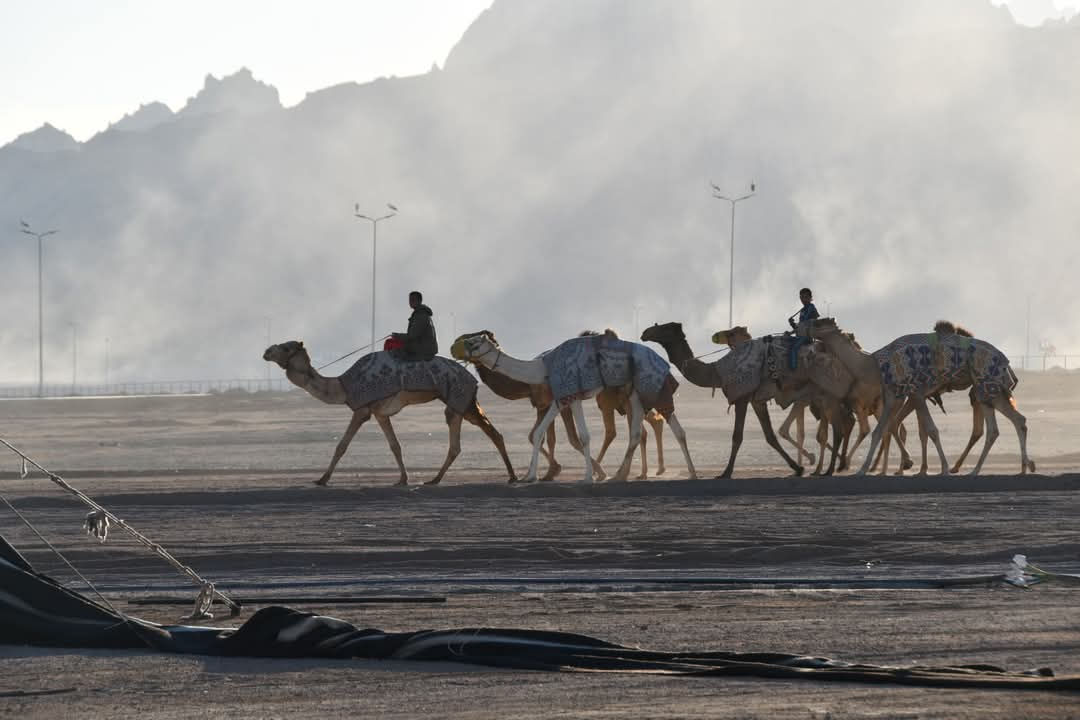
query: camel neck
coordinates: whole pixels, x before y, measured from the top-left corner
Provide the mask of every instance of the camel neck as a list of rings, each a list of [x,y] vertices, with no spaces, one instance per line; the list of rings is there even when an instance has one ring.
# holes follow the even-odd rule
[[[668,356],[669,360],[690,383],[703,387],[715,388],[718,384],[718,377],[713,364],[706,363],[694,357],[692,350],[685,338],[679,340],[667,341],[662,344]]]
[[[531,390],[528,384],[513,379],[499,372],[494,371],[482,364],[477,364],[476,368],[481,381],[494,392],[501,397],[511,400],[527,398],[531,396]]]
[[[327,404],[345,404],[346,400],[344,388],[338,378],[328,378],[321,375],[309,365],[304,368],[295,368],[291,367],[286,370],[286,376],[289,381],[307,392],[313,397]]]
[[[844,366],[851,370],[856,370],[874,360],[872,356],[856,348],[844,338],[833,334],[827,334],[821,339],[830,354],[834,355]]]
[[[522,360],[509,355],[499,349],[492,349],[491,351],[475,358],[476,361],[486,367],[512,379],[532,385],[543,384],[547,382],[546,370],[542,359],[528,360]]]

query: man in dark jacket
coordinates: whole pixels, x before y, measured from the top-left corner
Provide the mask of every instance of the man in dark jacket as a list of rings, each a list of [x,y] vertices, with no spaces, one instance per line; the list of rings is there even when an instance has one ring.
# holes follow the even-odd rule
[[[400,340],[404,343],[403,349],[397,352],[403,360],[432,360],[438,352],[438,344],[433,319],[433,312],[429,307],[423,304],[423,297],[420,292],[415,290],[409,293],[409,304],[413,311],[409,319],[407,333],[392,333],[393,337]]]

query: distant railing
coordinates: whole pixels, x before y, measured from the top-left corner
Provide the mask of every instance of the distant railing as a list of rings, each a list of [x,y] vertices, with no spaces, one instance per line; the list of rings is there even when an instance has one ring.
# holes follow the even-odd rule
[[[193,395],[232,392],[281,392],[296,389],[286,378],[267,379],[190,380],[137,382],[100,384],[47,384],[42,387],[40,394],[38,384],[0,384],[0,398],[75,397],[167,395]]]
[[[1080,369],[1080,355],[1072,354],[1059,354],[1047,355],[1039,354],[1037,355],[1023,355],[1009,356],[1010,365],[1015,368],[1032,371]]]

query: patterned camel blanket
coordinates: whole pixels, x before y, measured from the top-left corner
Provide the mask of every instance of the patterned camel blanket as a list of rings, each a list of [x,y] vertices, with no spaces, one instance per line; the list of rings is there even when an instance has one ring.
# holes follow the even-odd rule
[[[403,391],[435,392],[442,401],[454,412],[462,414],[469,408],[475,399],[478,385],[477,380],[463,367],[450,359],[438,356],[430,361],[401,361],[391,352],[379,351],[363,356],[339,378],[346,392],[347,403],[351,409],[358,410]]]
[[[761,337],[738,344],[713,364],[718,380],[718,385],[731,404],[760,389],[766,358],[769,348],[767,343]]]
[[[989,403],[998,395],[1009,393],[1017,384],[1017,379],[1010,367],[1007,357],[992,345],[984,341],[959,335],[931,333],[902,336],[872,354],[880,366],[883,384],[891,389],[894,395],[900,397],[919,391],[926,391],[964,379],[969,379],[980,402]]]
[[[655,408],[662,412],[673,408],[672,396],[679,383],[670,375],[668,362],[647,346],[619,339],[609,335],[598,335],[573,338],[564,342],[541,356],[545,365],[549,385],[556,402],[564,407],[590,391],[608,387],[616,387],[634,383],[645,409]]]

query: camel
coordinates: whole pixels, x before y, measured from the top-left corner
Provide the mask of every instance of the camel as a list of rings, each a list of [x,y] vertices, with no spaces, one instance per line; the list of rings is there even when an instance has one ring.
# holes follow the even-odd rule
[[[811,474],[818,475],[822,474],[822,460],[825,450],[832,448],[827,442],[828,422],[826,418],[826,400],[816,393],[807,398],[798,400],[793,404],[789,413],[777,431],[777,435],[791,444],[797,451],[796,458],[801,460],[804,456],[812,464],[815,460],[815,455],[804,449],[805,427],[804,422],[805,412],[808,408],[820,424],[816,435],[820,448],[816,470]],[[847,449],[854,424],[854,415],[849,408],[844,407],[841,412],[843,435],[843,446],[840,452],[839,472],[844,470],[848,467]],[[791,438],[790,429],[793,422],[796,426],[796,438]],[[854,342],[854,334],[850,334],[851,338]]]
[[[658,369],[657,363],[664,363],[658,357],[652,362],[647,348],[608,336],[572,338],[534,360],[522,360],[506,354],[489,333],[482,332],[460,337],[455,341],[451,353],[456,359],[478,362],[511,378],[532,385],[545,385],[552,389],[553,401],[539,426],[535,427],[531,437],[534,451],[525,482],[535,481],[539,449],[543,436],[557,412],[568,405],[571,409],[585,458],[585,482],[593,481],[593,461],[589,451],[589,436],[581,400],[594,397],[604,389],[600,380],[563,395],[554,389],[554,382],[562,379],[549,377],[548,362],[565,361],[574,375],[584,375],[586,369],[597,369],[582,363],[591,362],[619,367],[618,362],[623,363],[619,372],[626,373],[628,381],[619,384],[631,386],[626,390],[629,409],[630,441],[621,465],[613,480],[622,482],[627,479],[634,450],[640,441],[644,408],[639,388],[644,372]],[[669,396],[678,384],[667,373],[656,396],[666,406],[658,408],[669,424],[683,451],[691,479],[697,475],[686,444],[685,433],[674,413],[673,400]]]
[[[529,385],[492,370],[479,362],[471,360],[482,382],[500,397],[510,400],[529,399],[537,414],[536,420],[529,434],[531,444],[532,434],[539,425],[552,401],[550,388],[546,385]],[[598,479],[603,480],[607,475],[600,463],[616,436],[614,416],[616,412],[626,415],[628,407],[628,394],[617,388],[605,388],[595,396],[603,420],[605,431],[604,441],[599,454],[592,462]],[[553,424],[548,427],[546,435],[547,448],[541,447],[540,451],[549,464],[547,472],[539,481],[551,481],[561,472],[562,467],[555,457],[556,433]],[[663,474],[665,470],[663,455],[663,418],[651,408],[644,416],[645,422],[652,427],[656,439],[658,463],[657,475]],[[575,428],[571,408],[565,407],[559,411],[568,439],[573,448],[582,454],[583,449]],[[647,430],[643,426],[641,441],[642,464],[639,479],[648,478],[647,443]],[[494,340],[494,334],[489,331],[482,331]],[[592,332],[585,332],[582,336],[597,334]],[[467,333],[461,337],[479,333]]]
[[[972,414],[972,428],[969,440],[959,457],[949,470],[950,474],[957,474],[974,445],[983,435],[985,416],[982,404],[977,400],[970,375],[962,375],[952,378],[927,398],[939,406],[944,413],[945,409],[941,397],[941,393],[967,390]],[[935,323],[933,330],[940,335],[954,335],[971,338],[975,336],[971,331],[948,320],[940,320]],[[928,470],[927,453],[927,443],[928,433],[920,425],[920,439],[922,451],[922,463],[919,474],[926,474]],[[914,403],[906,401],[898,414],[899,423],[914,410]],[[882,455],[879,449],[878,458]],[[874,459],[876,467],[878,459]]]
[[[865,475],[879,442],[884,442],[882,473],[887,472],[888,450],[888,433],[882,438],[883,429],[895,429],[898,415],[908,400],[912,401],[921,425],[937,448],[944,475],[949,471],[937,428],[926,406],[926,400],[940,388],[963,382],[963,378],[969,378],[986,425],[986,440],[980,457],[972,474],[978,474],[999,432],[994,411],[999,411],[1014,424],[1021,449],[1021,474],[1035,469],[1027,454],[1026,443],[1027,434],[1026,419],[1017,409],[1012,392],[1018,382],[1005,356],[990,343],[954,333],[915,334],[900,337],[871,355],[855,349],[839,330],[832,318],[814,320],[812,331],[847,368],[870,384],[873,377],[881,391],[883,419],[873,431],[870,450],[859,472]]]
[[[694,357],[680,323],[672,322],[647,328],[640,337],[644,341],[656,342],[664,348],[670,360],[691,383],[708,388],[720,387],[736,411],[731,453],[727,466],[718,478],[730,478],[742,439],[747,407],[752,407],[757,416],[768,444],[777,451],[796,475],[803,475],[804,468],[790,457],[780,444],[772,428],[766,404],[780,394],[781,389],[765,370],[767,354],[770,350],[765,339],[752,339],[746,328],[740,326],[714,335],[714,341],[728,343],[733,349],[729,354],[717,361],[708,363]],[[833,374],[837,367],[826,370],[818,365],[808,370],[808,382],[825,392],[836,403],[846,392],[843,378]],[[834,425],[834,449],[838,444],[839,422]],[[799,400],[798,394],[788,391],[788,401]],[[835,453],[828,472],[832,472],[835,460]]]
[[[627,416],[628,423],[630,420],[629,395],[625,387],[621,388],[605,388],[596,395],[596,402],[601,414],[605,431],[604,440],[595,462],[600,463],[616,436],[615,423],[615,412]],[[657,475],[663,474],[665,470],[663,455],[663,418],[655,409],[649,408],[644,414],[644,422],[651,426],[656,440],[658,461]],[[648,432],[645,425],[641,425],[641,442],[640,443],[642,462],[641,473],[638,479],[648,479],[647,449],[647,440]],[[581,333],[580,337],[594,336],[601,333],[587,330]],[[618,338],[616,331],[608,329],[603,334]]]
[[[399,390],[367,404],[358,406],[350,390],[358,380],[365,381],[364,371],[381,363],[392,366],[396,361],[388,360],[389,353],[372,353],[361,358],[344,375],[337,377],[324,377],[313,368],[308,352],[301,341],[290,341],[268,347],[263,356],[265,360],[276,363],[285,370],[288,380],[326,404],[348,404],[353,411],[352,417],[336,448],[328,469],[314,484],[324,486],[328,484],[336,466],[361,426],[374,415],[386,438],[400,471],[399,485],[408,485],[409,476],[402,459],[401,448],[389,418],[407,406],[426,403],[438,398],[447,404],[445,415],[449,430],[449,446],[446,459],[435,476],[424,484],[433,485],[440,483],[448,469],[460,452],[460,433],[463,419],[480,428],[496,447],[506,467],[510,482],[515,482],[516,476],[506,450],[503,438],[476,402],[476,382],[465,369],[445,358],[436,357],[433,361],[409,363],[408,367],[429,379],[439,376],[453,392],[449,395],[441,389],[421,390]]]

